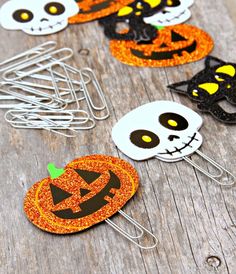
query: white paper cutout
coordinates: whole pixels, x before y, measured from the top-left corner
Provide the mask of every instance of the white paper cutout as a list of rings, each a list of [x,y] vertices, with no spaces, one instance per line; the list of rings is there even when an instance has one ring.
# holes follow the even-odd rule
[[[145,23],[147,23],[156,26],[163,26],[161,27],[167,26],[171,26],[173,25],[180,24],[188,20],[191,16],[191,12],[188,8],[194,3],[194,0],[179,0],[180,4],[174,7],[165,7],[160,11],[152,16],[144,18]]]
[[[180,104],[169,101],[158,101],[146,104],[135,109],[127,114],[122,118],[118,122],[113,128],[112,135],[113,140],[118,148],[129,157],[135,160],[143,160],[155,157],[163,161],[172,162],[182,160],[182,157],[190,155],[200,147],[202,143],[202,137],[198,131],[202,124],[202,118],[194,111]],[[132,137],[137,130],[142,130],[149,131],[158,136],[160,143],[152,148],[142,148],[138,146],[131,141]],[[160,123],[160,117],[164,118],[168,116],[169,117],[166,121],[173,125],[173,129],[170,129]],[[155,140],[155,138],[148,138],[151,136],[144,132],[141,136],[147,141],[147,145],[152,144]],[[175,124],[176,119],[171,115],[167,115],[167,113],[173,113],[178,116],[177,125]],[[187,125],[186,129],[183,125]],[[168,127],[172,127],[169,124]]]
[[[25,32],[32,35],[40,35],[51,34],[59,31],[65,28],[68,24],[68,18],[78,13],[79,9],[78,6],[74,0],[14,0],[10,0],[3,5],[0,10],[0,21],[3,28],[11,30],[21,30]]]

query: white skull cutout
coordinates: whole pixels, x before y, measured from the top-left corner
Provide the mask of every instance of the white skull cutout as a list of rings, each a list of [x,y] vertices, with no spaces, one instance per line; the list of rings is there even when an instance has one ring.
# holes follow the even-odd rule
[[[169,101],[157,101],[146,104],[135,109],[127,114],[122,118],[118,122],[113,128],[112,133],[113,140],[118,148],[129,157],[135,160],[143,160],[155,157],[167,162],[173,162],[181,160],[185,156],[191,155],[193,153],[202,145],[202,137],[198,131],[202,124],[202,118],[194,111],[180,104]]]
[[[54,33],[59,31],[65,28],[68,24],[68,18],[78,13],[79,9],[78,6],[74,0],[35,0],[37,1],[29,0],[10,0],[3,5],[0,10],[0,20],[1,24],[5,29],[18,30],[22,30],[27,33],[33,35],[42,35]]]
[[[191,17],[191,13],[189,9],[188,8],[193,4],[194,0],[168,0],[166,6],[160,11],[152,16],[144,18],[145,23],[150,24],[155,26],[159,26],[163,27],[166,26],[170,26],[178,24],[180,24],[186,21]]]

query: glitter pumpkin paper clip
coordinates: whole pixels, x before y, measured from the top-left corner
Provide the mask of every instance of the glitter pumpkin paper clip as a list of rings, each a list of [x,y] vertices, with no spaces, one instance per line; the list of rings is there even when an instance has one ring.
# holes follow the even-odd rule
[[[112,55],[120,61],[128,65],[150,67],[159,67],[174,66],[196,61],[201,59],[208,55],[213,48],[214,43],[211,37],[205,32],[194,26],[183,24],[182,25],[168,26],[158,31],[158,37],[149,43],[137,43],[134,41],[128,41],[114,40],[110,41],[110,48]]]
[[[126,238],[141,248],[146,249],[154,248],[157,244],[157,238],[150,232],[126,214],[121,209],[135,193],[138,187],[138,175],[134,167],[125,161],[115,157],[102,155],[91,155],[82,157],[72,161],[63,169],[58,169],[52,164],[47,165],[50,176],[34,184],[27,193],[24,202],[24,210],[29,220],[39,228],[48,232],[59,234],[68,234],[78,232],[86,229],[100,222],[105,221],[112,227]],[[136,227],[140,234],[136,236],[131,235],[108,218],[118,212],[128,221]],[[153,237],[155,243],[151,246],[143,246],[135,241],[145,234]]]
[[[79,13],[76,15],[70,18],[69,21],[70,24],[81,23],[90,21],[104,17],[116,12],[117,11],[124,6],[129,4],[133,2],[135,0],[78,0],[76,1],[80,9]]]
[[[182,160],[186,161],[210,178],[221,185],[230,186],[234,184],[236,180],[235,176],[199,150],[203,140],[199,130],[203,122],[201,117],[194,111],[180,104],[169,101],[155,101],[157,102],[148,103],[133,110],[122,118],[117,123],[113,128],[112,133],[113,140],[118,148],[129,157],[137,161],[146,160],[152,158],[156,158],[162,161],[169,162],[176,162]],[[210,163],[218,172],[218,174],[212,174],[198,165],[188,157],[194,153],[196,153],[201,157]],[[233,178],[233,182],[227,183],[219,181],[224,172],[232,178]]]
[[[190,80],[172,84],[168,86],[171,90],[187,96],[193,101],[197,102],[197,106],[200,111],[209,113],[215,118],[219,121],[228,124],[236,124],[236,112],[232,113],[228,112],[219,105],[220,101],[226,100],[235,107],[236,105],[236,96],[235,92],[236,86],[236,64],[231,62],[226,62],[215,57],[208,56],[205,61],[205,68],[194,76]]]

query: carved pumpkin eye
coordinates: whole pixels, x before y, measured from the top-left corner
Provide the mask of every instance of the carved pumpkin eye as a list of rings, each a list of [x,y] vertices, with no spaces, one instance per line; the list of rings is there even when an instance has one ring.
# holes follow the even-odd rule
[[[53,200],[54,205],[56,205],[66,199],[72,196],[72,194],[64,190],[53,184],[50,184],[50,188]]]
[[[25,23],[30,22],[33,18],[34,17],[32,12],[28,10],[24,9],[20,9],[20,10],[15,11],[12,16],[13,16],[14,20],[18,21],[16,22]]]
[[[171,33],[171,40],[172,42],[187,41],[187,39],[178,33],[172,30]]]
[[[162,113],[159,118],[159,123],[160,121],[161,125],[168,129],[173,130],[179,131],[184,130],[187,128],[188,128],[188,123],[186,119],[182,116],[178,114],[174,113]]]
[[[154,133],[150,131],[141,129],[143,130],[136,130],[131,133],[130,138],[131,142],[135,145],[141,148],[148,149],[154,148],[155,147],[159,145],[160,141],[158,136]]]
[[[55,15],[60,15],[64,13],[65,11],[65,7],[61,4],[57,2],[50,2],[52,3],[48,3],[45,7],[46,8],[44,8],[47,13],[54,16]]]

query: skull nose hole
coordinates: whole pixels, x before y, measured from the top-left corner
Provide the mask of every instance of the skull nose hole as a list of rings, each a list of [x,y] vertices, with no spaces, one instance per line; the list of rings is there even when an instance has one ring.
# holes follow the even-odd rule
[[[167,138],[171,141],[173,141],[175,139],[180,139],[180,137],[176,135],[171,135]]]
[[[46,21],[50,21],[46,18],[43,18],[39,21],[41,22]]]

